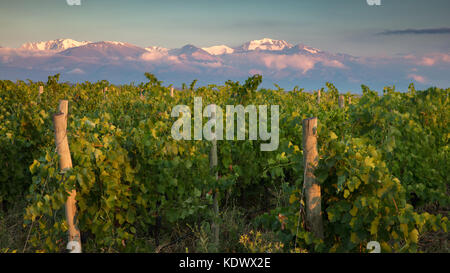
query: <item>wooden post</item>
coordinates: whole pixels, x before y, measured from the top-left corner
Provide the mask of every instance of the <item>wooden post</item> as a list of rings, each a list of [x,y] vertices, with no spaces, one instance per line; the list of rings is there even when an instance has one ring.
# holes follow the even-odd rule
[[[342,95],[339,96],[339,102],[338,100],[339,104],[339,108],[344,108],[345,104],[344,106],[345,102],[344,101],[344,96]]]
[[[140,99],[142,100],[146,99],[145,98],[143,94],[143,90],[141,89],[140,89]]]
[[[321,92],[321,90],[318,90],[317,99],[317,103],[320,104]]]
[[[219,216],[218,195],[216,188],[214,188],[213,191],[213,201],[214,219],[212,224],[212,228],[214,235],[214,242],[217,249],[218,251],[219,243],[219,231],[220,233],[219,225],[217,222]],[[217,144],[216,135],[217,128],[215,125],[215,130],[212,141],[211,142],[212,144],[210,152],[210,168],[213,169],[218,165]],[[215,119],[216,117],[216,108],[214,107],[211,113],[211,119]],[[216,180],[218,180],[218,173],[217,170],[214,174]]]
[[[59,106],[59,112],[53,116],[55,135],[55,140],[58,156],[59,154],[59,161],[60,169],[63,173],[67,170],[72,168],[72,162],[68,143],[67,132],[68,100],[61,100]],[[75,196],[76,198],[76,190],[72,190],[69,195],[65,205],[66,218],[68,225],[68,243],[67,248],[71,250],[71,253],[81,253],[81,239],[80,232],[76,225],[76,217],[77,213]]]
[[[350,105],[352,102],[352,98],[350,95],[348,98],[348,104]]]
[[[174,97],[174,89],[175,88],[171,87],[170,92],[170,96],[173,97]]]
[[[68,100],[60,100],[58,108],[59,112],[64,114],[67,121],[68,111]]]
[[[44,86],[39,86],[38,96],[37,101],[38,99],[38,103],[42,102],[41,101],[41,94],[45,93],[44,92]]]
[[[323,230],[321,206],[321,193],[320,186],[314,174],[314,171],[318,164],[317,135],[317,125],[318,119],[315,117],[303,120],[303,144],[304,174],[303,192],[305,196],[306,214],[306,221],[308,229],[317,237],[323,239]]]

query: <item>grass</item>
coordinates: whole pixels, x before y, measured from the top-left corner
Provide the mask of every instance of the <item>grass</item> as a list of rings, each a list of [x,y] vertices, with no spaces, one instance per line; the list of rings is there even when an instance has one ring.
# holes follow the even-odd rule
[[[441,231],[429,231],[422,234],[419,239],[419,250],[428,253],[450,253],[449,245],[450,239],[450,233]],[[450,207],[441,207],[436,204],[430,204],[419,210],[422,212],[427,212],[434,215],[441,214],[443,218],[449,216]]]
[[[178,253],[186,253],[225,252],[230,253],[247,251],[239,241],[241,235],[250,233],[254,228],[249,221],[249,214],[236,206],[231,206],[221,211],[220,234],[220,246],[215,246],[212,240],[213,236],[208,219],[196,219],[191,223],[171,225],[163,222],[161,233],[160,245],[156,247],[154,237],[150,233],[140,239],[140,247],[129,251],[137,252]],[[29,226],[24,227],[23,216],[25,206],[24,202],[19,202],[5,212],[0,211],[0,253],[11,252],[35,252],[27,242],[28,234],[31,231]],[[450,253],[449,245],[450,237],[450,233],[441,231],[430,231],[422,234],[419,239],[419,251],[427,253]],[[441,208],[434,203],[418,210],[421,212],[427,212],[433,214],[440,214],[448,217],[449,207]],[[271,234],[263,233],[264,237],[273,237]]]
[[[7,252],[30,252],[31,250],[28,244],[26,244],[27,239],[28,229],[24,227],[23,219],[23,215],[25,206],[23,202],[19,202],[15,204],[14,203],[13,207],[9,208],[7,212],[0,211],[0,253]]]

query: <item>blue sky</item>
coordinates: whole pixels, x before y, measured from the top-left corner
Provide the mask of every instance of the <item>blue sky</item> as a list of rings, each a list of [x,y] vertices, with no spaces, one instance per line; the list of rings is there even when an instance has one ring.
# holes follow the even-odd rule
[[[157,45],[172,48],[180,47],[189,43],[201,47],[223,44],[237,46],[247,41],[266,37],[286,40],[292,44],[302,43],[334,53],[345,53],[358,56],[390,56],[398,54],[420,54],[430,52],[448,52],[450,48],[450,0],[381,0],[383,6],[369,6],[365,0],[271,0],[220,0],[130,0],[126,1],[104,0],[81,0],[81,6],[68,6],[65,0],[0,0],[0,46],[16,47],[25,42],[65,38],[96,41],[104,40],[125,41],[141,46]]]

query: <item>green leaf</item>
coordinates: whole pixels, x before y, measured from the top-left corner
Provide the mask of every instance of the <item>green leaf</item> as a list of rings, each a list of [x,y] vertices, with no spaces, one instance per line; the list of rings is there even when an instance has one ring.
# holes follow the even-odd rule
[[[352,232],[351,234],[350,241],[355,244],[359,243],[359,239],[356,233]]]
[[[412,242],[417,244],[418,243],[419,233],[417,229],[414,229],[410,232],[409,237],[411,241]]]
[[[347,198],[350,194],[349,190],[345,189],[347,190],[344,190],[344,198],[346,198],[347,200]]]
[[[342,176],[338,176],[337,185],[338,189],[341,190],[343,189],[343,186],[346,180],[346,176],[344,175],[340,175]]]
[[[331,130],[329,136],[330,134],[330,139],[333,140],[337,139],[339,137],[332,131]]]
[[[378,228],[380,217],[376,217],[374,221],[372,221],[370,228],[370,234],[372,235],[376,235],[378,231]]]
[[[365,166],[370,167],[373,169],[374,167],[375,169],[374,159],[370,157],[366,157],[364,161]]]
[[[400,229],[403,233],[405,237],[408,237],[409,235],[408,229],[408,225],[406,224],[400,224]]]
[[[355,217],[358,211],[358,209],[355,205],[352,209],[351,211],[350,209],[350,216],[351,214],[354,218]]]
[[[32,164],[29,168],[31,173],[34,174],[36,173],[39,166],[40,166],[40,162],[36,160],[34,160]]]

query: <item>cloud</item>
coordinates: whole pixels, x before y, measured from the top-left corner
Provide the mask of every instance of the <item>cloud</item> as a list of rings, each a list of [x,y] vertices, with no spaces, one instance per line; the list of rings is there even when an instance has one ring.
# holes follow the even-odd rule
[[[442,27],[444,28],[435,28],[419,29],[415,29],[395,30],[386,30],[382,32],[377,33],[377,35],[412,35],[433,34],[450,34],[450,28],[446,27]]]
[[[296,55],[291,56],[285,55],[271,55],[267,54],[267,55],[262,56],[261,60],[267,68],[274,68],[280,70],[287,68],[294,68],[302,71],[303,74],[312,69],[315,65],[316,61],[312,58],[306,57],[308,56]]]
[[[68,74],[85,74],[85,73],[82,69],[78,68],[76,68],[68,72]]]
[[[220,62],[210,62],[206,63],[201,63],[202,66],[214,68],[218,68],[223,66],[224,65]]]
[[[419,65],[426,66],[433,66],[438,60],[436,58],[428,57],[423,57],[418,63]]]
[[[148,63],[152,63],[156,65],[165,64],[173,65],[174,64],[181,64],[183,63],[178,56],[176,56],[168,55],[167,53],[158,51],[154,51],[150,52],[147,52],[143,54],[139,57],[140,60]]]
[[[280,70],[287,68],[290,68],[302,71],[303,75],[304,74],[315,67],[316,63],[322,63],[324,66],[338,68],[345,68],[345,65],[340,62],[336,60],[328,60],[323,58],[307,56],[298,54],[294,55],[284,55],[266,54],[261,57],[262,61],[267,68],[270,68]]]
[[[409,74],[408,77],[410,79],[412,79],[417,82],[421,83],[425,83],[427,81],[425,77],[415,74]]]
[[[330,60],[324,59],[320,59],[320,62],[324,63],[322,64],[328,67],[342,68],[346,68],[345,65],[340,62],[336,60]]]
[[[168,56],[167,59],[168,60],[174,63],[181,63],[181,62],[177,56]]]
[[[55,53],[48,51],[32,51],[20,49],[12,48],[0,48],[0,55],[5,56],[9,56],[30,57],[42,57],[51,56]]]
[[[154,51],[152,52],[147,52],[141,55],[140,58],[145,61],[153,61],[161,59],[167,55],[158,51]]]
[[[256,74],[263,75],[263,71],[258,69],[251,69],[248,71],[249,75],[254,75]]]
[[[1,58],[1,62],[4,63],[9,63],[13,61],[11,60],[13,60],[11,56],[2,56]]]
[[[430,67],[441,63],[450,63],[450,54],[446,53],[432,53],[424,56],[418,57],[417,57],[413,55],[407,55],[403,57],[404,59],[412,61],[415,65],[424,66],[426,66]]]
[[[194,52],[192,55],[192,57],[198,60],[205,61],[212,61],[216,59],[212,56],[204,54],[200,52]]]

